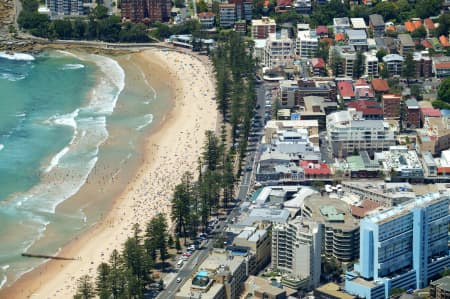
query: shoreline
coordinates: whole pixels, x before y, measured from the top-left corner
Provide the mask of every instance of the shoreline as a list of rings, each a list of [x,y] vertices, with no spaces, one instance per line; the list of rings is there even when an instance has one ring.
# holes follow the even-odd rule
[[[173,87],[176,98],[172,107],[166,117],[152,128],[144,143],[143,164],[139,166],[131,181],[114,201],[106,216],[71,241],[59,251],[58,256],[76,257],[76,261],[63,261],[55,260],[47,261],[30,272],[25,274],[10,286],[0,291],[0,296],[7,298],[38,298],[54,296],[61,298],[71,298],[76,290],[76,280],[83,274],[95,275],[98,264],[109,259],[110,252],[114,249],[121,250],[123,243],[131,232],[131,224],[138,222],[142,227],[158,212],[169,213],[171,196],[174,186],[179,183],[182,172],[196,169],[197,159],[200,153],[204,138],[204,130],[216,130],[217,114],[214,101],[212,101],[214,87],[211,69],[197,58],[190,55],[168,50],[148,50],[132,54],[146,66],[145,75],[147,79],[161,74],[151,72],[151,64],[167,70],[169,86]]]

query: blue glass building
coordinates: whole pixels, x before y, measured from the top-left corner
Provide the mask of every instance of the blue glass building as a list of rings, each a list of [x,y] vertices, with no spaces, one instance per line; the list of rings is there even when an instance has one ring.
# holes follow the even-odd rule
[[[450,259],[448,247],[449,199],[448,194],[440,193],[431,193],[416,198],[403,204],[364,218],[360,223],[360,261],[356,263],[353,271],[346,273],[346,281],[345,288],[348,293],[369,299],[388,298],[391,289],[400,288],[407,290],[426,287],[430,279],[450,265]]]

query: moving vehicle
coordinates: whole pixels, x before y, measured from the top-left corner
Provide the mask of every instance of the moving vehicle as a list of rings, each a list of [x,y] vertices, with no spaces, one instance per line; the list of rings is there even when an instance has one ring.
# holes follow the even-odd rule
[[[183,265],[184,261],[181,259],[177,262],[176,266],[177,268],[181,268]]]
[[[176,280],[177,283],[180,283],[182,280],[182,278],[178,277]]]

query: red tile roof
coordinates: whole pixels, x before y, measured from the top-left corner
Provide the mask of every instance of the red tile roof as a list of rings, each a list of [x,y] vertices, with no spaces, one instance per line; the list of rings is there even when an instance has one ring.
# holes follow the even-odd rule
[[[424,22],[425,26],[429,29],[427,30],[434,30],[436,28],[433,22],[430,18],[428,18],[424,20]]]
[[[379,103],[375,101],[365,100],[356,100],[358,101],[353,101],[348,103],[348,107],[353,108],[363,113],[363,117],[365,115],[383,115],[383,111],[380,104]]]
[[[315,163],[311,161],[303,160],[301,161],[300,162],[300,167],[302,167],[304,171],[305,175],[331,175],[331,171],[329,167],[326,163]]]
[[[439,40],[442,46],[445,47],[449,47],[450,45],[448,38],[445,36],[443,35],[439,37]]]
[[[439,109],[431,108],[421,108],[421,111],[422,115],[430,117],[441,117],[441,113]]]
[[[337,41],[341,41],[345,40],[345,35],[343,33],[339,33],[335,35],[335,40]]]
[[[408,32],[412,32],[416,29],[413,23],[409,21],[406,21],[404,24],[405,27]]]
[[[353,90],[353,86],[351,82],[347,81],[341,81],[337,83],[338,89],[340,94],[343,98],[347,98],[354,97],[355,95]]]
[[[383,79],[372,79],[372,86],[376,92],[377,91],[384,92],[389,90],[389,86],[387,81]]]
[[[333,45],[333,40],[334,39],[325,37],[320,39],[321,43],[323,41],[327,41],[330,47],[331,46]]]
[[[319,25],[316,29],[316,34],[320,35],[323,34],[328,34],[328,30],[327,26],[321,25]]]
[[[415,20],[417,21],[413,21],[413,24],[416,30],[417,29],[421,26],[422,26],[422,22],[419,20]]]
[[[396,30],[395,26],[393,25],[389,25],[387,28],[388,31],[395,32]]]
[[[422,40],[421,43],[426,49],[428,49],[432,48],[432,44],[427,40]]]
[[[441,62],[443,63],[439,63],[435,64],[435,68],[440,69],[450,69],[450,62]]]
[[[277,0],[277,6],[292,6],[293,0]]]
[[[325,61],[321,58],[312,58],[311,61],[312,67],[315,68],[325,68]]]
[[[353,205],[351,205],[351,211],[352,215],[358,217],[358,218],[362,218],[366,216],[367,213],[371,211],[376,209],[382,205],[372,200],[366,199],[364,200],[363,200],[359,206]]]
[[[212,12],[202,12],[198,14],[198,17],[201,18],[208,18],[213,17],[216,15]]]

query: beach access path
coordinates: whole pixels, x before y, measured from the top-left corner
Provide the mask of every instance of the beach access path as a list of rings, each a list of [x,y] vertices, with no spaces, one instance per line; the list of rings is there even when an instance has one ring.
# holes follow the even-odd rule
[[[174,187],[180,182],[182,174],[187,171],[196,172],[198,160],[205,140],[205,130],[216,130],[217,114],[214,98],[214,85],[212,67],[199,60],[194,56],[174,51],[155,49],[129,55],[141,65],[147,78],[151,82],[151,76],[167,76],[168,84],[172,85],[176,95],[174,107],[155,133],[148,137],[144,161],[135,178],[131,179],[126,189],[115,202],[112,209],[107,216],[88,231],[62,249],[58,255],[76,257],[74,261],[51,260],[25,275],[10,287],[0,292],[0,298],[72,298],[76,291],[76,283],[78,278],[86,274],[95,276],[98,265],[102,262],[107,261],[113,249],[121,250],[126,238],[132,235],[132,224],[137,223],[143,226],[155,215],[160,212],[170,214],[170,202]],[[154,73],[154,69],[166,69],[168,74]]]

